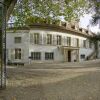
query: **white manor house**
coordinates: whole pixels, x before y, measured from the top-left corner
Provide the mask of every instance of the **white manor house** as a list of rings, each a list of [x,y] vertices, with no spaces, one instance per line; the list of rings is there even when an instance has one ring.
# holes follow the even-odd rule
[[[37,24],[30,25],[29,27],[17,28],[17,29],[15,32],[11,27],[7,32],[6,44],[7,46],[7,62],[16,63],[25,63],[44,62],[72,62],[83,61],[91,59],[94,59],[96,55],[94,43],[90,41],[90,37],[93,37],[94,35],[95,34],[89,31],[78,27],[79,26],[74,24],[68,25],[70,24],[62,22],[58,25],[40,24],[39,23]],[[100,54],[99,55],[100,57]]]

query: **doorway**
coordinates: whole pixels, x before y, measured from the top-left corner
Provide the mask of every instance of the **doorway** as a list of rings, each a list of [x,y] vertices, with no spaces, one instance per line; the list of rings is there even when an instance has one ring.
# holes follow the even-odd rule
[[[71,50],[68,50],[68,62],[71,62]]]

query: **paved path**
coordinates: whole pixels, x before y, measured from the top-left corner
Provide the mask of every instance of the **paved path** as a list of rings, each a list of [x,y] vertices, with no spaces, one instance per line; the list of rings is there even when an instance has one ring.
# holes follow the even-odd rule
[[[8,66],[7,69],[7,89],[2,91],[0,91],[0,100],[100,100],[100,60],[96,60],[92,61],[79,63],[54,63],[50,64],[36,63],[32,65],[20,66]]]

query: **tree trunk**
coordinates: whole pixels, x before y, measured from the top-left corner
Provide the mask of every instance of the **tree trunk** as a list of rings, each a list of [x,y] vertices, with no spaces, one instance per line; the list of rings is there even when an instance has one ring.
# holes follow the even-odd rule
[[[4,0],[4,5],[5,3],[7,9],[6,18],[7,22],[9,18],[11,13],[12,13],[12,12],[17,1],[18,0]]]

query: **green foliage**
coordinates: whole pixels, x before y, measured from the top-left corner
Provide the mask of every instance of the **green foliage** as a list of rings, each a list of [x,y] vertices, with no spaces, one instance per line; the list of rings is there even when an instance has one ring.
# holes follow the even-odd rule
[[[78,18],[88,11],[89,6],[88,5],[87,1],[85,0],[58,0],[60,1],[56,0],[18,0],[18,1],[15,7],[13,13],[14,18],[15,16],[15,26],[22,26],[31,24],[37,22],[50,23],[52,21],[56,20],[57,22],[58,23],[61,17],[62,15],[63,17],[66,21],[75,21],[80,19]]]
[[[95,10],[95,12],[92,17],[91,24],[94,25],[100,24],[100,23],[98,23],[100,19],[100,1],[98,0],[91,0],[92,4],[91,2],[91,9],[92,7],[94,12]]]

